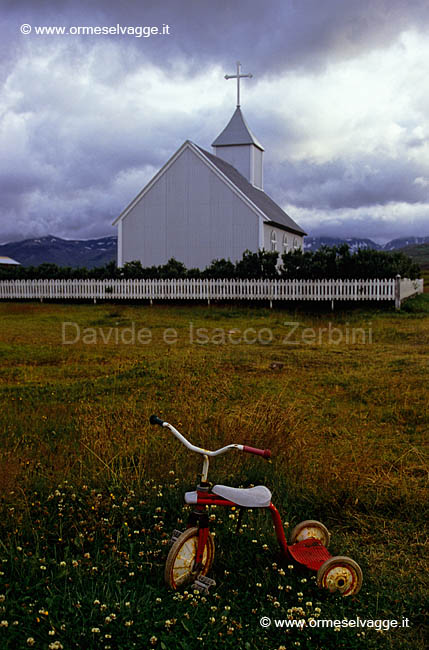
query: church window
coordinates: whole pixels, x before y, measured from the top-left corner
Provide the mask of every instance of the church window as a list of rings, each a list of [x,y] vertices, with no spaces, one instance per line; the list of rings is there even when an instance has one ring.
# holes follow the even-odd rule
[[[277,249],[277,242],[276,233],[273,229],[271,232],[271,251],[276,251]]]
[[[288,251],[288,241],[287,236],[285,233],[283,236],[283,253],[287,253]]]
[[[298,239],[295,237],[294,236],[293,242],[293,246],[294,250],[297,250],[299,247],[298,243]]]

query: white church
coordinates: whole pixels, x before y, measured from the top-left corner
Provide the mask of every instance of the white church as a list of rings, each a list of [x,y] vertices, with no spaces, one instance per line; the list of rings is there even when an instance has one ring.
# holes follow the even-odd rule
[[[240,78],[253,76],[241,74],[240,63],[237,63],[237,74],[224,77],[237,79],[237,107],[229,123],[212,144],[213,154],[188,140],[184,143],[126,208],[114,222],[118,227],[118,267],[129,261],[139,260],[144,267],[165,264],[172,256],[189,268],[197,267],[203,269],[215,259],[225,258],[234,262],[240,259],[245,250],[255,251],[262,249],[282,253],[303,247],[303,238],[306,233],[263,190],[263,147],[250,130],[240,108]]]

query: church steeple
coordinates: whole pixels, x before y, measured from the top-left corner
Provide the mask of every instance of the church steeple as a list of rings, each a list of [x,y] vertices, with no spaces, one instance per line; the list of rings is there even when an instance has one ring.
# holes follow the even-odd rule
[[[263,147],[252,133],[245,120],[240,107],[237,107],[231,119],[225,128],[212,144],[213,147],[244,145],[253,145],[262,151],[264,151]]]
[[[256,187],[263,190],[263,147],[251,132],[245,120],[240,107],[240,92],[239,90],[240,78],[247,77],[252,77],[252,75],[240,75],[241,64],[237,61],[237,75],[225,75],[226,79],[233,78],[237,78],[237,107],[231,119],[225,128],[212,144],[215,155],[221,158],[235,167],[241,173]]]

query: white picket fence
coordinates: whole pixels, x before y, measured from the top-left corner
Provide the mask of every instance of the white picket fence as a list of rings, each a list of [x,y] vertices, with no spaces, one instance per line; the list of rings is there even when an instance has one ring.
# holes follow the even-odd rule
[[[333,301],[391,301],[396,300],[398,308],[402,299],[423,291],[423,280],[397,279],[343,280],[339,279],[301,280],[178,279],[152,280],[20,280],[0,281],[0,299],[14,299],[101,300],[207,300],[259,300],[280,301],[328,300]]]

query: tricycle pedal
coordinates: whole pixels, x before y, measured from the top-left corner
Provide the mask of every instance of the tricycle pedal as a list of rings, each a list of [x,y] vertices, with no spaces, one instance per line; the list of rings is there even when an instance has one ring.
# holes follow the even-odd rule
[[[216,586],[216,581],[206,576],[200,575],[196,579],[190,589],[197,590],[201,593],[208,594],[210,587]]]
[[[176,529],[174,529],[170,540],[170,545],[173,545],[182,534],[183,534],[182,531],[180,531]]]

